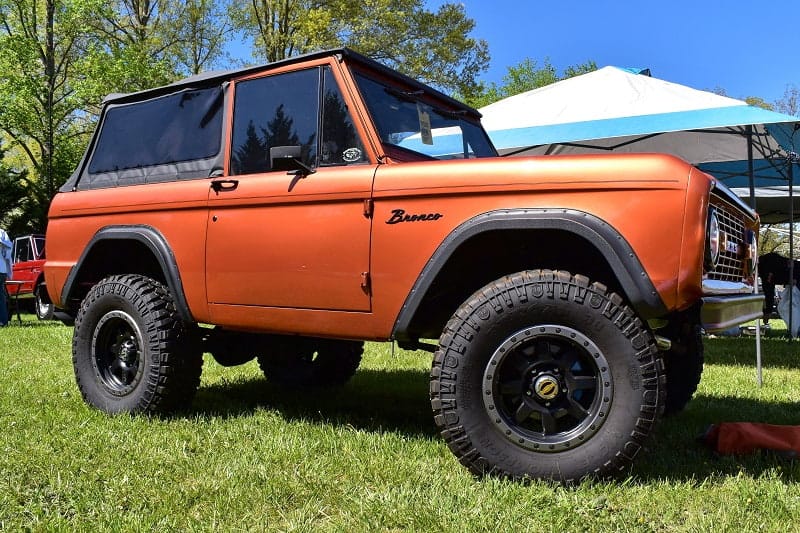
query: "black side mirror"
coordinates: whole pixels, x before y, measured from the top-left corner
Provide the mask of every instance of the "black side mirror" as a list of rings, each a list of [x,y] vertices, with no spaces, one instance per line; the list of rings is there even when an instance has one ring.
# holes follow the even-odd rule
[[[289,173],[299,175],[309,175],[316,171],[309,167],[302,162],[302,146],[276,146],[270,148],[270,166],[271,170],[283,170]]]

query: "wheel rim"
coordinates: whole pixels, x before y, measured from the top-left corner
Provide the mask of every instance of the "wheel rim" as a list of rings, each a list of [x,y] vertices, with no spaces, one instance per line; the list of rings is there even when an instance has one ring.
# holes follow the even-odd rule
[[[142,350],[142,337],[141,332],[133,317],[121,311],[111,311],[102,317],[95,328],[92,340],[92,360],[95,371],[104,387],[113,395],[122,396],[127,394],[134,390],[140,381],[143,373],[144,361]]]
[[[35,300],[36,304],[37,317],[43,317],[48,316],[51,310],[51,307],[53,304],[44,303],[38,293]]]
[[[579,446],[598,431],[606,419],[613,397],[613,385],[607,361],[603,353],[588,337],[571,328],[553,325],[542,325],[521,330],[507,338],[497,349],[488,362],[483,378],[483,401],[489,415],[506,439],[521,447],[542,452],[559,452]]]

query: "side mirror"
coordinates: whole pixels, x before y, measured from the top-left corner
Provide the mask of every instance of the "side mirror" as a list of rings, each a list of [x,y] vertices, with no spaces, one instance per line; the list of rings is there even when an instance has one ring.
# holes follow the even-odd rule
[[[301,175],[309,175],[316,171],[309,167],[302,162],[302,150],[301,146],[276,146],[270,148],[270,167],[272,171],[283,170],[291,174]]]

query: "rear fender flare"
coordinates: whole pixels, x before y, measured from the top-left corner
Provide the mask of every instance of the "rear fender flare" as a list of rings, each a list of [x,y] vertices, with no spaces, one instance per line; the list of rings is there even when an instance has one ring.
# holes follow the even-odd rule
[[[157,261],[162,271],[167,285],[175,301],[176,308],[182,320],[188,322],[194,322],[185,296],[178,266],[172,250],[164,236],[156,229],[150,226],[142,225],[126,225],[122,226],[108,226],[99,230],[88,243],[75,266],[71,270],[62,289],[61,302],[68,302],[70,296],[75,288],[82,267],[97,245],[102,242],[131,240],[139,242],[149,249]]]

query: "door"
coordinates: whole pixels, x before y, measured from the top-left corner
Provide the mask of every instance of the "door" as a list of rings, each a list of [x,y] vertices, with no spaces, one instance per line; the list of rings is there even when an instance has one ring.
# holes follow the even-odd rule
[[[209,195],[208,237],[206,251],[206,275],[208,299],[213,312],[215,305],[355,311],[370,311],[369,260],[371,220],[364,208],[371,196],[374,167],[367,160],[328,66],[240,81],[234,87],[234,107],[228,175],[214,180]],[[293,153],[312,173],[286,171],[286,161],[271,163],[269,149],[278,147],[282,153]]]

